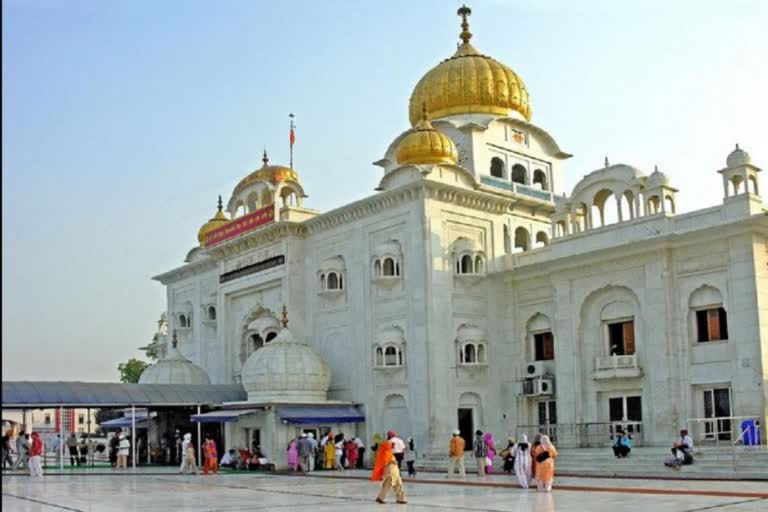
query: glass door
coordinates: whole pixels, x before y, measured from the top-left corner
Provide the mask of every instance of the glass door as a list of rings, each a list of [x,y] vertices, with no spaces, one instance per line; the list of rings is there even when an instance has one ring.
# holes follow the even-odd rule
[[[705,423],[705,431],[704,435],[705,439],[731,440],[731,405],[730,388],[714,388],[704,390],[703,394],[704,402],[704,414],[705,418],[713,418]]]
[[[539,433],[549,436],[553,442],[557,442],[557,424],[556,401],[552,400],[545,401],[540,401],[537,403],[538,411],[538,417]]]
[[[612,439],[618,427],[629,435],[642,433],[642,400],[641,396],[621,396],[617,397],[609,398],[609,411],[610,433]]]

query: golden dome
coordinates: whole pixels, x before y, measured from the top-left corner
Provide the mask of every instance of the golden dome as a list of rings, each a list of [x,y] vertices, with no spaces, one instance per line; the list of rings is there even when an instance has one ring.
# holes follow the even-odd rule
[[[265,150],[262,158],[263,166],[242,179],[235,188],[233,195],[243,188],[254,182],[270,182],[275,185],[284,181],[291,181],[299,183],[299,177],[295,170],[288,167],[277,165],[268,165],[269,161]]]
[[[458,158],[456,146],[451,139],[433,127],[428,119],[426,105],[423,105],[422,119],[417,124],[402,140],[398,145],[396,155],[398,165],[456,164]]]
[[[212,218],[199,229],[198,236],[198,240],[201,247],[205,247],[205,239],[207,234],[212,231],[229,223],[229,220],[223,212],[223,206],[221,196],[219,196],[218,203],[218,210],[214,217]]]
[[[424,75],[413,90],[410,100],[409,117],[411,124],[415,125],[421,117],[421,104],[428,104],[430,117],[434,119],[448,115],[478,113],[484,114],[507,115],[515,111],[521,114],[529,122],[532,112],[528,92],[521,78],[510,68],[488,56],[480,54],[469,42],[472,36],[468,29],[467,16],[472,13],[468,7],[464,6],[457,11],[463,21],[460,37],[463,41],[453,56],[443,61]]]

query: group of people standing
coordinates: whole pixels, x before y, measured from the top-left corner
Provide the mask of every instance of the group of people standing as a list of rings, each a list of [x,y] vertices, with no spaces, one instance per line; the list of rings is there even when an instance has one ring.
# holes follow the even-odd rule
[[[44,444],[39,434],[34,431],[30,436],[23,427],[16,439],[16,461],[12,459],[12,448],[13,430],[6,431],[2,437],[2,469],[10,468],[15,470],[20,468],[27,469],[31,477],[43,477],[43,471],[41,461],[44,449]]]
[[[503,458],[504,463],[503,468],[509,473],[514,472],[521,487],[527,489],[535,482],[539,491],[547,492],[551,491],[554,474],[554,460],[557,456],[557,451],[548,436],[539,434],[535,436],[533,443],[529,444],[527,435],[523,434],[518,441],[510,438],[506,447],[497,454]],[[472,448],[472,453],[476,463],[478,477],[493,473],[493,463],[498,451],[491,433],[487,433],[477,430]],[[458,470],[459,476],[465,476],[464,456],[466,444],[459,430],[454,430],[449,446],[449,459],[448,474],[452,475]]]
[[[334,435],[331,431],[324,435],[319,442],[314,438],[314,433],[306,432],[291,440],[286,450],[288,467],[293,471],[301,470],[305,474],[312,471],[317,467],[329,470],[342,471],[346,468],[362,468],[366,446],[360,438],[353,436],[348,439],[341,433]]]
[[[181,445],[182,461],[178,472],[182,474],[192,473],[199,475],[196,459],[196,449],[190,433],[185,433]],[[211,435],[206,435],[202,447],[204,460],[203,469],[203,474],[206,475],[210,473],[218,474],[219,470],[219,466],[218,449],[215,441]]]

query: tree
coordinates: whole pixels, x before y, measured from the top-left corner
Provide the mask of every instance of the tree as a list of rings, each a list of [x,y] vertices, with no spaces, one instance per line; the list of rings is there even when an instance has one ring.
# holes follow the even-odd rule
[[[153,337],[151,343],[143,347],[140,347],[140,350],[144,351],[146,355],[151,360],[155,362],[158,358],[160,347],[160,332],[156,332]]]
[[[120,373],[120,380],[124,383],[138,383],[140,377],[143,372],[149,365],[148,363],[131,357],[127,362],[119,364],[117,368]]]

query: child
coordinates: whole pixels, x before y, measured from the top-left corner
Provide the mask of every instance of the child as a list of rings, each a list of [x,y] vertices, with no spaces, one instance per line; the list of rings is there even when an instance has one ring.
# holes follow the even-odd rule
[[[416,473],[414,466],[416,458],[416,454],[415,445],[413,438],[408,438],[405,459],[407,465],[409,477],[415,477]]]

